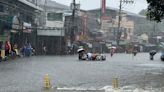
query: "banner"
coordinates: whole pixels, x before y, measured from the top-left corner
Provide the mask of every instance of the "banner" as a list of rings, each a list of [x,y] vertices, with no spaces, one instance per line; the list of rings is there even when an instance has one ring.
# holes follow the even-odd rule
[[[102,16],[105,16],[106,12],[106,0],[102,0],[102,6],[101,4],[102,10],[101,9]]]

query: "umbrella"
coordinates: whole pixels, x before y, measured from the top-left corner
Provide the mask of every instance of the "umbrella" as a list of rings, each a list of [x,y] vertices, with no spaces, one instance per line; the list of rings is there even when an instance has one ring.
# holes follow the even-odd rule
[[[85,51],[85,50],[81,48],[76,51],[79,53],[83,51]]]
[[[114,46],[111,47],[114,49],[116,49],[116,47]]]
[[[80,46],[78,47],[82,49],[83,47],[84,46]]]
[[[116,49],[116,47],[112,46],[113,47],[108,47],[108,49]]]
[[[150,53],[150,55],[155,55],[157,53],[156,50],[151,50]]]

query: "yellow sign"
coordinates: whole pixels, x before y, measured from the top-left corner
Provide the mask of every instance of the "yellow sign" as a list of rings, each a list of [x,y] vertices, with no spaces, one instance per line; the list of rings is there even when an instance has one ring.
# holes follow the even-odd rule
[[[5,57],[5,50],[1,50],[1,56],[3,60]]]
[[[87,40],[89,38],[85,35],[80,35],[80,40]]]

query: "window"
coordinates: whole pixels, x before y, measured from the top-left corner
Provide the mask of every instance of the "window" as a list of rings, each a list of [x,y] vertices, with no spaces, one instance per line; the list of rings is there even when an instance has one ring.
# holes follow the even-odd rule
[[[47,20],[50,21],[63,21],[63,14],[61,13],[48,13],[47,16]]]
[[[0,12],[4,12],[4,6],[2,5],[0,5]]]

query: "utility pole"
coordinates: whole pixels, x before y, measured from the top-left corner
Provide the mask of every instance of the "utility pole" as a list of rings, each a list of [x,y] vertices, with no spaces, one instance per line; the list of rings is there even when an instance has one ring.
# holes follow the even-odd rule
[[[71,21],[72,19],[71,24],[71,36],[70,34],[71,42],[72,45],[75,39],[75,19],[76,5],[76,1],[74,0],[73,1],[71,5],[72,12],[72,16]]]
[[[73,55],[75,52],[73,46],[73,44],[75,40],[75,14],[76,8],[75,10],[76,5],[76,1],[74,0],[73,0],[72,7],[72,18],[71,31],[71,37],[70,35],[71,41],[71,45],[73,49]]]
[[[121,22],[122,18],[121,14],[122,10],[122,6],[124,3],[129,4],[134,3],[134,1],[132,0],[120,0],[119,8],[118,21],[118,25],[117,36],[116,40],[117,44],[117,46],[119,46],[121,34],[122,34],[121,29]]]
[[[76,7],[75,9],[76,5],[76,1],[74,0],[73,1],[72,5],[73,5],[72,18],[72,23],[74,27],[74,25],[75,13]]]

